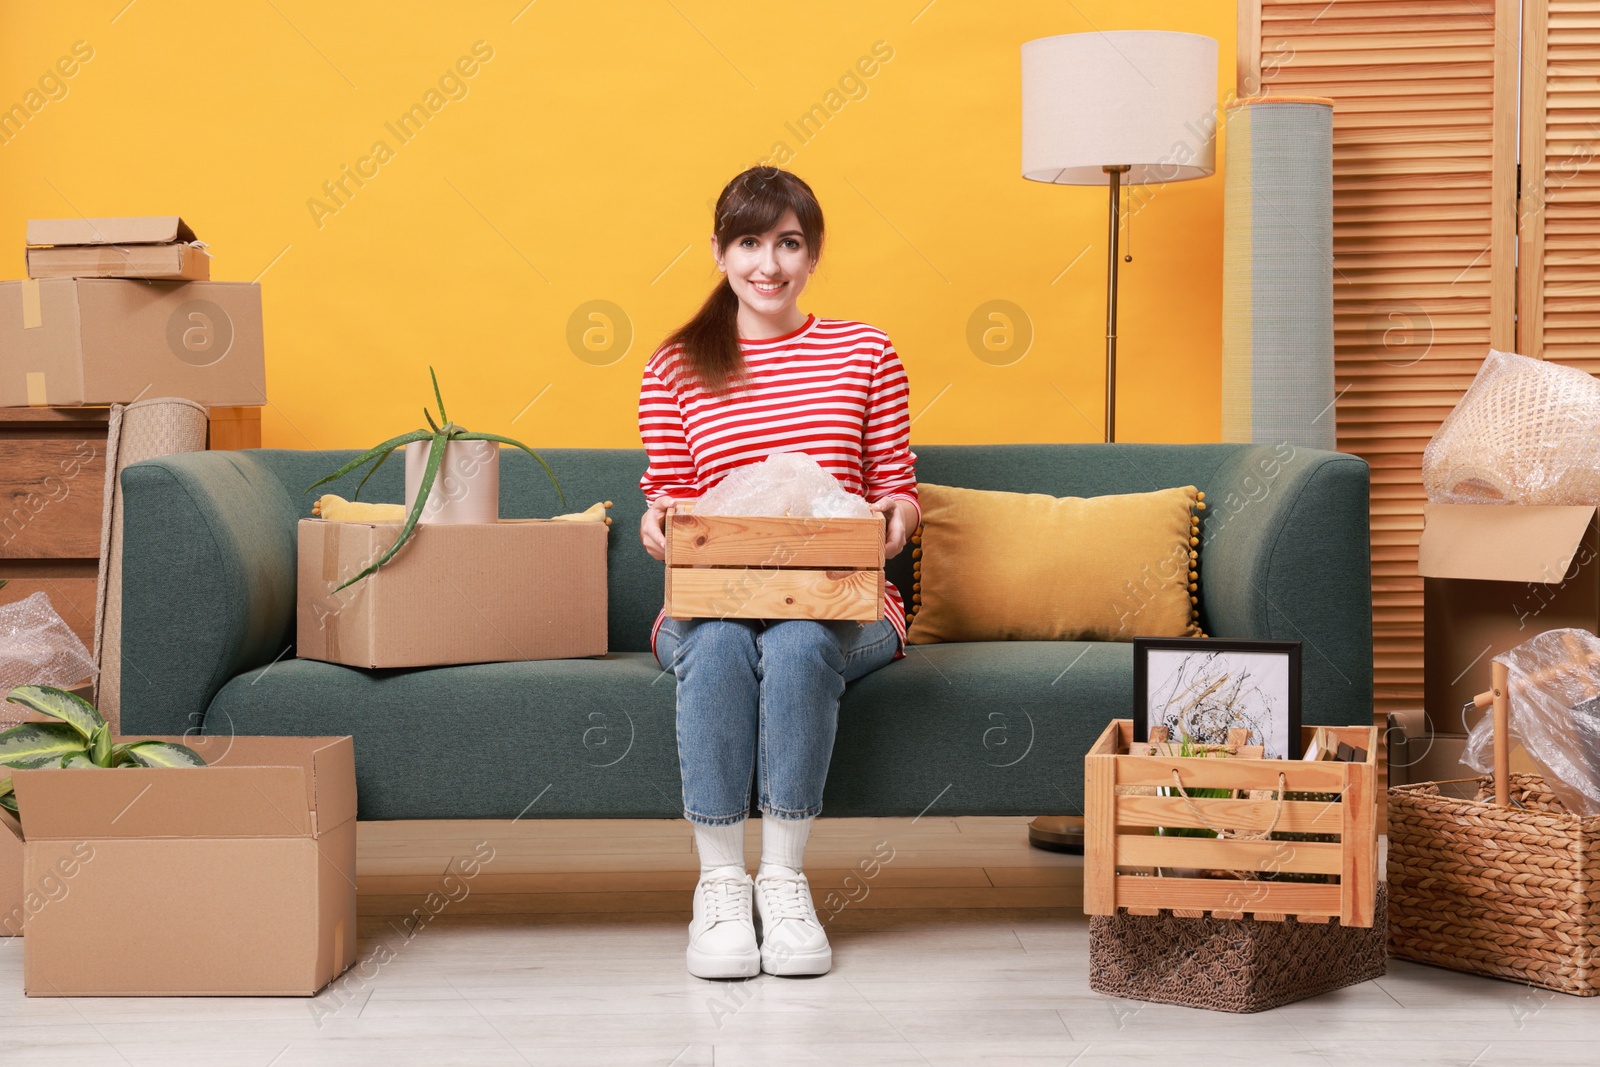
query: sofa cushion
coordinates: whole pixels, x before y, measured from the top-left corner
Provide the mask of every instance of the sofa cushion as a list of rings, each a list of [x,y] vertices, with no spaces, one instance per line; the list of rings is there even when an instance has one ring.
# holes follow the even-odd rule
[[[1198,636],[1198,522],[1194,516],[1200,495],[1193,486],[1151,492],[1082,498],[979,490],[924,483],[918,486],[923,523],[914,539],[913,617],[907,638],[913,644],[956,641],[1047,640],[1131,640],[1134,636],[1163,637]]]
[[[471,665],[422,670],[363,670],[292,658],[239,675],[222,688],[205,717],[207,734],[354,735],[361,819],[564,817],[680,817],[681,787],[675,741],[675,680],[647,653],[615,653],[599,658]],[[1068,814],[1081,812],[1083,755],[1105,724],[1107,708],[1131,708],[1132,646],[1112,643],[1020,642],[927,646],[847,686],[823,808],[825,817],[916,815],[922,812],[1007,815]]]

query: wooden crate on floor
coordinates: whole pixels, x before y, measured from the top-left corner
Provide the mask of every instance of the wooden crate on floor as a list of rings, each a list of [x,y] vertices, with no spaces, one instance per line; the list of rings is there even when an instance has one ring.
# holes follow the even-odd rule
[[[672,618],[758,618],[875,621],[883,618],[885,520],[880,512],[869,518],[703,516],[694,514],[692,501],[666,510],[666,609]]]
[[[1303,922],[1325,922],[1336,917],[1343,926],[1372,927],[1376,886],[1376,727],[1332,728],[1338,740],[1366,750],[1366,762],[1317,761],[1129,755],[1134,742],[1131,720],[1113,720],[1086,756],[1085,912],[1092,915],[1114,915],[1122,908],[1135,915],[1153,915],[1168,908],[1181,917],[1241,918],[1248,912],[1258,920],[1279,920],[1291,915]],[[1235,878],[1173,877],[1137,875],[1129,870],[1159,867],[1244,872],[1335,875],[1338,884]],[[1248,836],[1266,833],[1340,835],[1337,842],[1229,839],[1156,835],[1156,827],[1230,830]],[[1269,792],[1272,799],[1231,799],[1156,795],[1162,787],[1176,792],[1174,770],[1185,791],[1216,789]],[[1328,794],[1329,800],[1289,800],[1284,794]],[[1316,728],[1306,726],[1302,731],[1308,744]]]

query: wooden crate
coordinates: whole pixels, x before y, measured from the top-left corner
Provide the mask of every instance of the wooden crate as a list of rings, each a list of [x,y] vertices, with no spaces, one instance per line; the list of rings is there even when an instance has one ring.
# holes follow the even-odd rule
[[[666,510],[666,609],[671,618],[742,618],[877,621],[883,617],[885,519],[880,512],[869,518],[804,518],[695,515],[692,501]]]
[[[1378,731],[1370,726],[1333,729],[1339,740],[1367,751],[1366,763],[1129,755],[1133,740],[1131,720],[1113,720],[1086,756],[1085,913],[1110,916],[1122,909],[1133,915],[1153,915],[1167,908],[1179,916],[1279,920],[1292,914],[1301,922],[1324,922],[1337,917],[1343,926],[1372,927],[1376,884],[1376,767]],[[1155,867],[1336,875],[1338,884],[1229,878],[1156,877],[1131,873],[1129,869]],[[1174,786],[1174,769],[1185,789],[1279,790],[1281,773],[1286,793],[1336,794],[1330,801],[1201,798],[1154,795],[1157,788]],[[1208,829],[1208,825],[1247,833],[1265,831],[1340,835],[1337,843],[1157,836],[1156,827]],[[1314,728],[1302,729],[1308,744]]]

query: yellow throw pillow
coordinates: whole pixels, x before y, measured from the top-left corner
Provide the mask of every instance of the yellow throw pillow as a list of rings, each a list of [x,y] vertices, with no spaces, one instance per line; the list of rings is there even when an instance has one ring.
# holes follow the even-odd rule
[[[1198,622],[1198,510],[1204,510],[1203,495],[1191,486],[1148,493],[1084,498],[998,492],[918,484],[923,523],[913,537],[914,590],[908,643],[1008,640],[1088,640],[1129,641],[1136,637],[1202,636]]]

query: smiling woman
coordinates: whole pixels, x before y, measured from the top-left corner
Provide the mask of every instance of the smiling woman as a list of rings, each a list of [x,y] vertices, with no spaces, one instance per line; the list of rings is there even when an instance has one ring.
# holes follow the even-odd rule
[[[664,557],[663,518],[670,505],[699,497],[730,473],[782,452],[803,453],[886,518],[884,558],[898,555],[920,519],[913,454],[909,447],[908,383],[901,361],[884,331],[863,323],[804,315],[796,304],[818,262],[824,239],[823,214],[810,187],[793,173],[757,166],[729,181],[716,203],[711,251],[724,277],[694,316],[670,336],[645,364],[638,421],[650,463],[639,484],[651,504],[641,522],[641,540],[652,558]],[[831,948],[816,915],[801,863],[811,824],[819,811],[835,738],[839,701],[847,684],[904,656],[904,609],[897,588],[888,584],[882,618],[874,622],[657,617],[651,642],[658,662],[677,679],[677,736],[685,806],[701,858],[687,956],[690,973],[706,978],[820,974],[831,968]],[[761,867],[753,883],[745,870],[742,841],[754,779],[763,817]],[[764,939],[758,944],[751,909],[760,916]]]

